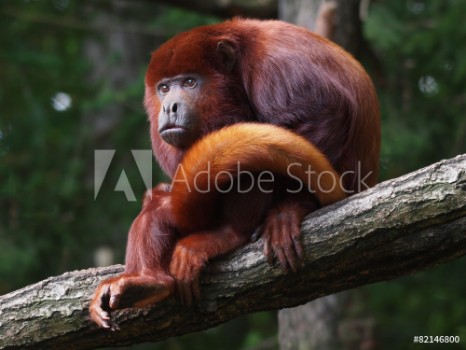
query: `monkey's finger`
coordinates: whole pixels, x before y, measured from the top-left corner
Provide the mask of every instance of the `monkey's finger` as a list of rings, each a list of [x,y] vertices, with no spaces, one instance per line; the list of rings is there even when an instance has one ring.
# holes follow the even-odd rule
[[[185,281],[185,277],[186,273],[187,265],[184,260],[183,262],[182,260],[182,256],[180,255],[175,259],[179,261],[175,263],[177,267],[177,268],[172,271],[172,276],[176,278],[177,284],[177,293],[183,304],[185,303],[184,297]]]
[[[278,245],[280,233],[279,235],[280,229],[278,220],[274,219],[273,220],[269,220],[267,224],[265,235],[267,238],[268,248],[268,252],[267,259],[268,263],[272,265],[273,261],[274,255],[278,258],[277,254],[276,253],[276,246]]]
[[[108,302],[109,308],[114,310],[118,308],[123,292],[124,285],[121,283],[125,280],[123,279],[119,279],[117,283],[112,283],[109,287],[109,298]]]
[[[284,272],[288,272],[288,267],[290,266],[288,262],[290,251],[291,243],[288,237],[289,231],[288,216],[282,215],[275,220],[274,234],[273,237],[274,251],[277,258]]]
[[[304,250],[302,241],[300,236],[292,236],[292,237],[294,252],[296,259],[296,271],[304,266]]]
[[[102,322],[110,321],[110,313],[100,308],[93,310],[97,315],[98,316],[98,320]]]
[[[106,321],[102,320],[98,325],[99,325],[99,327],[106,329],[111,329],[112,325],[111,321]]]
[[[93,308],[90,312],[90,317],[92,320],[98,327],[103,328],[109,328],[110,326],[108,322],[109,322],[110,318],[106,313],[106,312],[98,308]]]
[[[276,246],[274,251],[277,258],[284,272],[288,272],[288,262],[285,254],[281,246]]]
[[[99,307],[100,308],[93,308],[91,311],[91,319],[101,328],[107,329],[111,329],[112,327],[112,323],[110,317],[110,313],[104,310]]]
[[[188,269],[189,269],[188,265],[184,262],[179,265],[180,267],[176,275],[177,281],[177,286],[178,293],[181,303],[185,305],[189,305],[190,303],[190,288],[189,283],[187,277]]]
[[[119,328],[117,324],[111,321],[110,316],[111,315],[107,312],[103,311],[103,313],[99,313],[100,318],[98,322],[94,319],[98,325],[98,326],[102,328],[111,330],[112,331],[119,330]]]
[[[192,301],[191,283],[184,277],[183,278],[181,290],[181,299],[183,304],[189,306],[191,305]]]
[[[180,267],[180,262],[179,253],[178,255],[176,250],[174,255],[173,253],[173,255],[172,260],[171,260],[169,268],[170,273],[172,276],[176,276]]]
[[[112,294],[109,301],[109,307],[112,309],[118,309],[119,304],[121,299],[121,293],[114,293],[116,294]]]
[[[104,287],[98,289],[95,294],[93,299],[89,307],[89,315],[91,320],[96,323],[98,327],[104,328],[108,328],[107,322],[110,318],[109,314],[105,309],[105,305],[108,298],[107,298],[106,294],[107,286],[102,286]]]
[[[299,259],[296,252],[294,245],[293,238],[292,236],[294,227],[293,217],[287,217],[286,222],[283,228],[282,235],[282,247],[287,260],[289,266],[293,272],[297,272],[299,265]]]
[[[299,261],[294,248],[291,243],[291,239],[290,237],[290,241],[282,248],[287,262],[287,264],[291,269],[295,273],[298,269],[299,265]]]
[[[180,279],[180,280],[184,281],[187,274],[189,270],[189,266],[187,257],[185,253],[183,252],[181,252],[178,257],[177,260],[179,260],[178,264],[177,262],[176,277],[177,275]]]
[[[269,234],[265,234],[267,235],[264,235],[264,244],[263,253],[266,258],[267,263],[271,265],[273,262],[273,255],[271,247],[271,238]]]
[[[295,251],[299,259],[300,260],[302,261],[304,257],[304,249],[302,239],[300,236],[293,236],[292,238]]]
[[[301,263],[304,255],[303,250],[304,252],[301,233],[301,218],[300,218],[295,215],[294,215],[291,220],[290,225],[290,233],[295,251]]]

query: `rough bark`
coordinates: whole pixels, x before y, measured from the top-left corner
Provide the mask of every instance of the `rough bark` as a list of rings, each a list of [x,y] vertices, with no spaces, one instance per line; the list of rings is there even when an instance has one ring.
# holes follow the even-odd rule
[[[285,275],[278,266],[267,265],[261,250],[261,241],[246,246],[228,256],[211,263],[201,275],[202,300],[192,307],[181,306],[173,297],[152,308],[120,311],[115,315],[123,330],[114,333],[97,328],[89,321],[87,308],[94,289],[100,280],[122,271],[122,265],[65,273],[0,297],[0,349],[62,349],[88,349],[106,346],[126,345],[147,341],[156,341],[217,325],[243,314],[257,311],[295,306],[320,297],[373,282],[388,280],[428,268],[466,255],[466,154],[436,164],[396,179],[385,182],[371,189],[309,215],[302,226],[305,251],[304,266],[298,273]]]

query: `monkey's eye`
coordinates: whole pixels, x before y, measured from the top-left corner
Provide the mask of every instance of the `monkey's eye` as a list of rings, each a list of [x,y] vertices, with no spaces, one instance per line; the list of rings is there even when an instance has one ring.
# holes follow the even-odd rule
[[[168,85],[166,84],[160,84],[158,87],[158,91],[163,94],[164,94],[168,93],[170,89]]]
[[[184,80],[183,85],[185,87],[190,88],[194,88],[197,84],[196,80],[193,78],[188,78]]]

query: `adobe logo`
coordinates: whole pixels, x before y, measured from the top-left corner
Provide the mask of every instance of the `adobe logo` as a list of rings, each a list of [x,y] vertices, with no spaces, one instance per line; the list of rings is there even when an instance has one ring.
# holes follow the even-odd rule
[[[114,150],[94,150],[94,200],[95,200],[102,186],[116,151]],[[152,188],[152,174],[153,156],[151,150],[130,150],[135,161],[144,183],[147,189]],[[125,194],[127,201],[137,201],[131,185],[124,169],[121,172],[117,182],[113,191],[123,192]]]

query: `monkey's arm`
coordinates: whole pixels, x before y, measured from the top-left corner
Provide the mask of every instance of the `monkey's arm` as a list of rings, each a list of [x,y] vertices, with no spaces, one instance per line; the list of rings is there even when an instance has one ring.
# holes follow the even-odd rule
[[[147,192],[143,200],[142,210],[133,223],[129,232],[124,273],[101,282],[96,291],[90,306],[90,317],[101,327],[115,330],[119,327],[111,321],[111,314],[112,310],[134,307],[140,307],[152,304],[164,299],[174,292],[174,280],[168,273],[168,259],[173,247],[175,233],[168,223],[166,204],[169,193],[167,184],[161,184]]]

